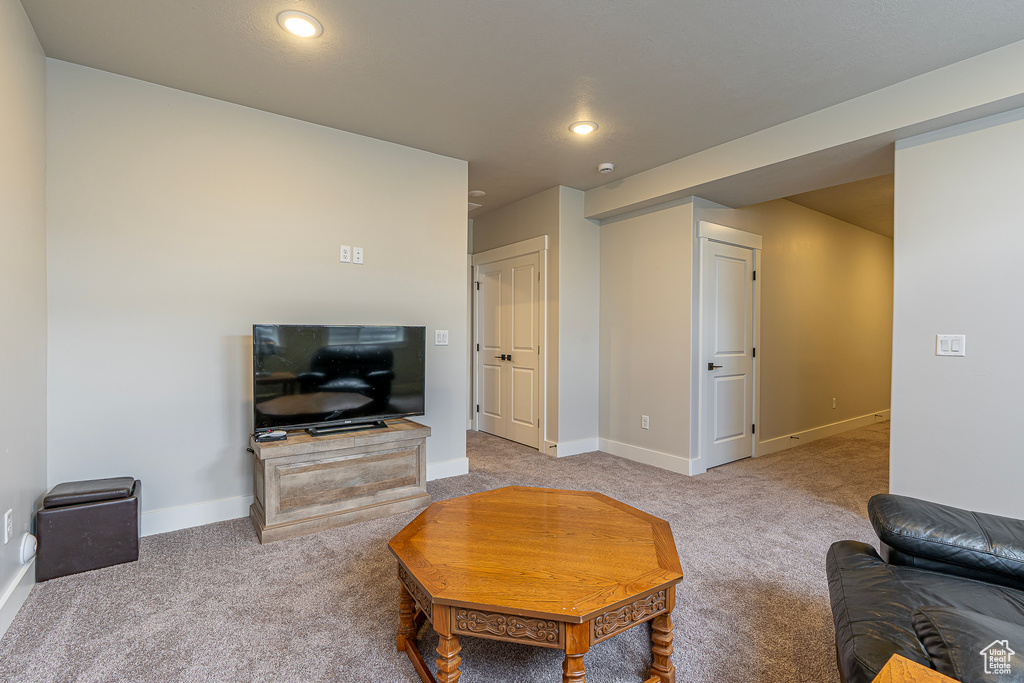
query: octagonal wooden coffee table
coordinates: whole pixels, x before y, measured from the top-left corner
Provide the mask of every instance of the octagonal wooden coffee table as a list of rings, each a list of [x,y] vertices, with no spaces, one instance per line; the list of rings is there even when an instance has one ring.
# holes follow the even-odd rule
[[[509,487],[433,503],[389,542],[397,561],[400,586],[400,625],[397,648],[406,652],[424,683],[455,683],[460,677],[459,637],[468,635],[564,650],[563,683],[586,680],[583,655],[595,644],[651,619],[653,663],[646,683],[674,683],[671,613],[675,602],[675,586],[683,577],[669,523],[598,493],[522,487]],[[439,636],[437,680],[428,670],[414,642],[421,620],[428,619]]]

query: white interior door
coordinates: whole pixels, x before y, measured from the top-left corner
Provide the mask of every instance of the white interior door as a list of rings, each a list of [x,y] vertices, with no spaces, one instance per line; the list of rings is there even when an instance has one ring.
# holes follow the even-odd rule
[[[540,254],[533,253],[477,266],[478,296],[478,385],[479,429],[536,448],[540,446],[540,351],[541,295]]]
[[[505,274],[506,269],[501,262],[480,265],[477,270],[478,295],[478,347],[477,360],[478,394],[478,429],[502,437],[507,437],[508,393],[504,383],[504,349],[507,342],[507,332],[503,312],[508,306],[508,289]]]
[[[702,371],[705,375],[702,396],[701,454],[709,468],[754,455],[754,339],[755,321],[754,250],[747,248],[703,239],[702,288]]]

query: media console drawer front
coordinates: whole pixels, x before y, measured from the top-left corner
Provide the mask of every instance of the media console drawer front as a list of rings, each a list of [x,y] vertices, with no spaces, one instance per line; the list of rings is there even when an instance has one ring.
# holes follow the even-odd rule
[[[426,488],[426,438],[430,433],[430,428],[403,420],[385,430],[378,429],[325,437],[290,436],[287,442],[253,443],[254,487],[255,500],[249,514],[262,543],[294,537],[355,522],[426,507],[431,500]]]
[[[271,503],[267,510],[268,523],[277,523],[305,517],[332,513],[413,495],[425,491],[425,486],[420,477],[419,462],[422,458],[422,443],[391,444],[391,448],[373,451],[355,456],[344,456],[320,459],[314,462],[272,463],[267,476],[275,480],[276,504]]]
[[[332,503],[339,500],[373,494],[384,490],[417,485],[417,445],[408,448],[365,455],[357,458],[337,458],[314,463],[300,463],[276,467],[280,490],[279,508],[282,512],[293,508]]]

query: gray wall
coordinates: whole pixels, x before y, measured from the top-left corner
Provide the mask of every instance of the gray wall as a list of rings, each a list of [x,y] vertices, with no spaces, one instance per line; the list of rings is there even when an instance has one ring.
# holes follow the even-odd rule
[[[424,325],[428,328],[426,422],[434,431],[428,442],[428,465],[465,458],[466,372],[466,163],[439,156],[50,59],[48,64],[49,414],[49,482],[129,474],[144,480],[146,514],[195,504],[217,516],[236,516],[252,490],[247,435],[251,428],[251,325],[255,322]],[[365,248],[365,266],[338,263],[340,244]],[[450,330],[449,347],[432,346],[435,328]]]
[[[893,366],[893,402],[890,469],[892,492],[1024,519],[1024,449],[1017,431],[1021,423],[1024,365],[1020,361],[1020,341],[1024,333],[1024,311],[1019,259],[1024,249],[1024,222],[1021,217],[1021,186],[1024,174],[1024,110],[1017,111],[900,142],[896,150],[895,279]],[[966,358],[935,356],[936,334],[967,334]]]
[[[45,186],[45,58],[21,4],[15,0],[0,0],[0,81],[3,85],[0,109],[0,204],[0,317],[5,327],[0,339],[0,427],[5,438],[0,453],[0,516],[9,509],[14,510],[15,537],[8,545],[0,545],[0,599],[6,594],[20,571],[18,538],[30,530],[36,501],[46,490],[46,283]],[[24,596],[19,592],[0,613],[0,635],[5,629],[16,605]]]
[[[558,186],[490,212],[474,220],[472,233],[474,254],[541,236],[548,236],[546,347],[546,386],[545,439],[556,443],[559,439],[559,313],[560,309],[558,295],[560,283],[559,262],[559,212],[560,190]]]
[[[693,202],[687,201],[681,204],[603,223],[600,232],[600,436],[611,450],[626,455],[617,444],[689,459],[691,286],[691,262],[693,242]],[[650,430],[641,430],[641,414],[650,416]]]
[[[600,230],[596,223],[583,217],[584,192],[566,187],[555,187],[486,214],[472,221],[473,254],[541,236],[548,236],[546,377],[546,440],[559,444],[558,455],[566,455],[597,449],[598,425],[599,368]]]
[[[559,288],[558,295],[560,315],[558,323],[559,356],[558,431],[560,455],[597,450],[599,402],[600,232],[599,225],[583,217],[584,192],[560,186],[559,191]]]

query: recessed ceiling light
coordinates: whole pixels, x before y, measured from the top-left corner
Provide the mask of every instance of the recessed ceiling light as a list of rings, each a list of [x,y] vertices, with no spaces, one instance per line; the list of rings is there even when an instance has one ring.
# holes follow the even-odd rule
[[[473,190],[469,191],[469,196],[474,197],[482,197],[486,195],[486,192],[482,190]]]
[[[598,129],[598,125],[596,123],[588,121],[579,121],[570,125],[569,130],[580,135],[586,135]]]
[[[278,15],[278,21],[281,26],[298,37],[316,37],[322,34],[323,30],[322,26],[316,19],[309,15],[298,11],[285,11]]]

